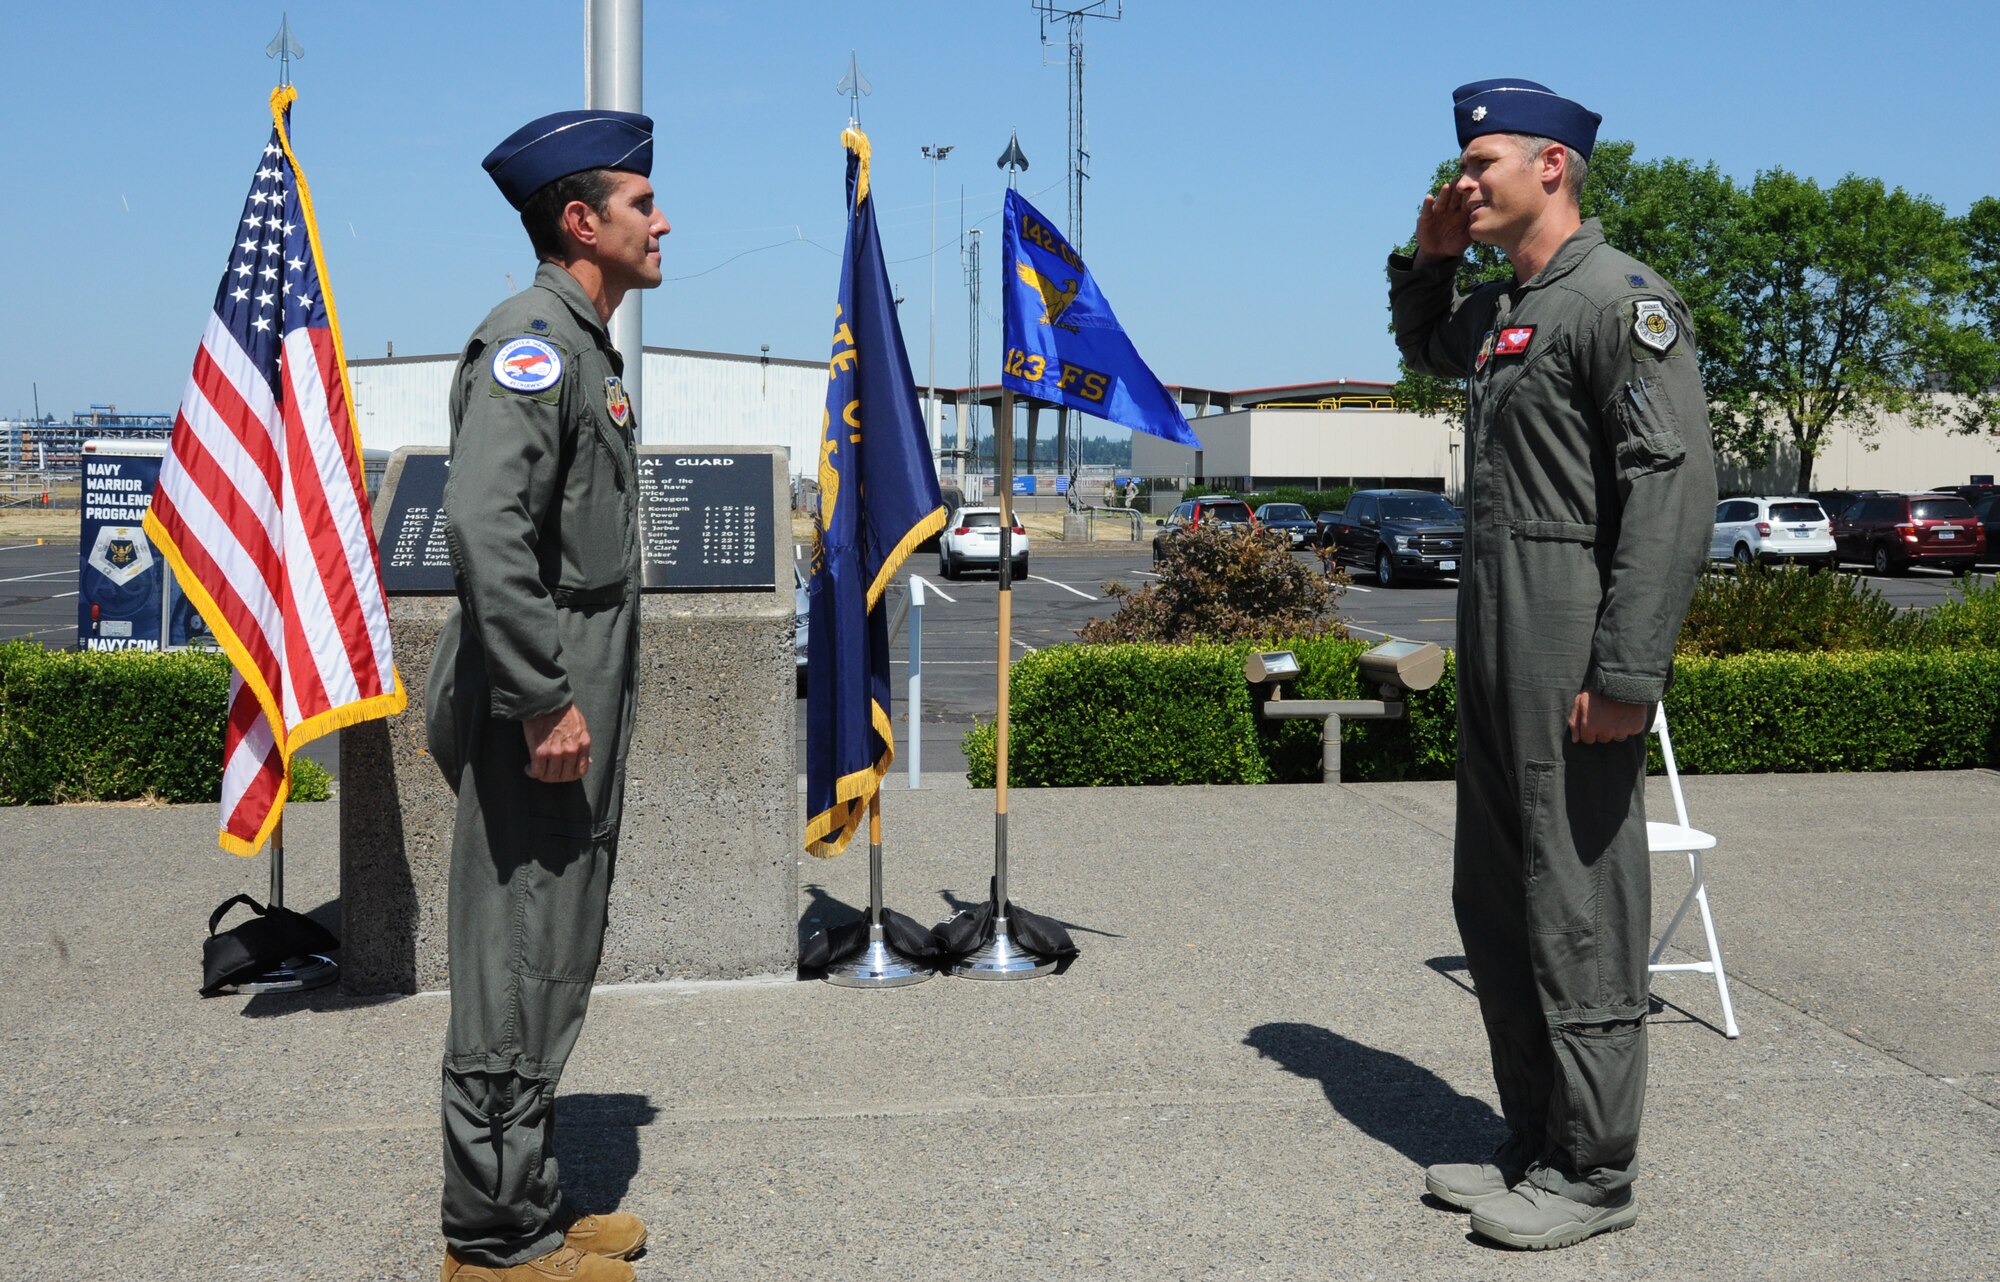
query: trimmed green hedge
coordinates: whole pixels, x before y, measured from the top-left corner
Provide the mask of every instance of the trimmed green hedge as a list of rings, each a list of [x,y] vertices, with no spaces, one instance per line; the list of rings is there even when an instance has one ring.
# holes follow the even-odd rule
[[[1934,769],[2000,766],[2000,654],[1989,649],[1681,657],[1667,704],[1679,768],[1686,774]],[[1320,725],[1314,721],[1257,724],[1241,670],[1249,646],[1070,646],[1039,650],[1014,666],[1009,773],[1011,786],[1074,786],[1170,783],[1253,783],[1318,779]],[[1451,778],[1456,755],[1455,657],[1448,651],[1445,676],[1434,689],[1411,696],[1407,719],[1391,722],[1348,721],[1343,734],[1343,775],[1350,781]],[[1355,661],[1367,642],[1311,640],[1273,645],[1294,650],[1306,675],[1297,685],[1298,698],[1373,698],[1360,684]],[[991,788],[995,777],[994,726],[980,724],[964,739],[970,783]]]
[[[1066,645],[1038,651],[1015,665],[1011,674],[1010,779],[1051,786],[1265,782],[1269,774],[1256,742],[1249,692],[1240,667],[1243,647],[1128,644],[1107,646]],[[964,741],[969,773],[977,786],[993,786],[995,725],[976,725]]]
[[[1930,651],[1750,654],[1721,659],[1679,659],[1667,707],[1678,767],[1685,773],[1782,773],[1948,769],[2000,766],[2000,653],[1988,650],[1934,650]]]
[[[109,801],[151,797],[168,802],[218,801],[230,666],[221,654],[194,651],[173,653],[52,651],[28,642],[0,643],[0,804],[38,804],[71,801]],[[325,800],[330,794],[328,774],[310,760],[294,760],[292,801]]]

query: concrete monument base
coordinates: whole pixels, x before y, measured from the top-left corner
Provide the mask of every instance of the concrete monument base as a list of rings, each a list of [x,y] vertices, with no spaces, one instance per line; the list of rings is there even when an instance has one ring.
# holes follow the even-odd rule
[[[793,617],[788,536],[775,544],[786,591],[647,595],[642,598],[636,724],[629,752],[624,817],[599,982],[736,977],[790,971],[796,964],[796,903],[802,815],[795,768]],[[455,798],[426,749],[423,697],[439,630],[453,602],[449,597],[391,597],[391,636],[410,704],[402,716],[342,731],[340,777],[342,986],[353,993],[407,993],[447,988],[446,901]],[[784,466],[778,466],[774,512],[788,516]],[[384,483],[378,528],[397,480],[400,455]]]

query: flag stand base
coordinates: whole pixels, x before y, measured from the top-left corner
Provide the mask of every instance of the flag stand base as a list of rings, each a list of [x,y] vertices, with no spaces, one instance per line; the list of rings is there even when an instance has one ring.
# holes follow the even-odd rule
[[[988,980],[1017,980],[1034,978],[1054,970],[1057,962],[1026,951],[1013,942],[1008,932],[1006,918],[995,920],[993,938],[978,950],[952,965],[950,973],[957,977]]]
[[[248,979],[224,987],[219,991],[224,994],[249,994],[292,992],[321,988],[335,981],[338,975],[338,965],[328,957],[318,954],[308,954],[288,959]]]
[[[906,986],[923,982],[932,977],[932,971],[897,952],[883,939],[873,938],[863,952],[828,969],[823,978],[831,985],[854,988],[882,988]]]

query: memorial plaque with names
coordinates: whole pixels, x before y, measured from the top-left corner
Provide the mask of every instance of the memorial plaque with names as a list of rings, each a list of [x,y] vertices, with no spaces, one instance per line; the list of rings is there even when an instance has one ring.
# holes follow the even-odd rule
[[[385,591],[392,594],[453,595],[456,590],[445,537],[443,497],[448,465],[447,454],[406,454],[379,542],[381,577]]]
[[[649,592],[774,591],[773,454],[756,453],[648,451],[639,456],[643,589]]]

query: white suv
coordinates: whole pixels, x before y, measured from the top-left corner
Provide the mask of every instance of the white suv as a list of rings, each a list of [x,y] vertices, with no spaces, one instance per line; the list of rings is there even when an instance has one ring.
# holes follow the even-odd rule
[[[1836,566],[1836,547],[1828,517],[1815,500],[1803,497],[1748,497],[1722,500],[1717,506],[1710,550],[1710,560],[1732,560],[1741,567],[1758,561],[1800,563],[1816,568]]]
[[[956,579],[965,569],[976,567],[998,571],[1000,556],[1000,515],[998,507],[964,507],[955,512],[939,540],[939,574],[946,579]],[[1016,516],[1009,545],[1013,563],[1012,578],[1019,579],[1028,576],[1029,537]]]

